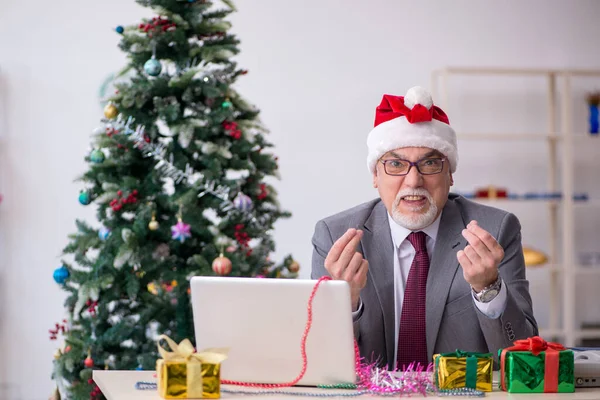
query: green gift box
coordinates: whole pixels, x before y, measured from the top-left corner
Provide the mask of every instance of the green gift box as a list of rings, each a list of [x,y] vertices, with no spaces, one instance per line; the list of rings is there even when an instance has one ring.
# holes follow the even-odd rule
[[[558,343],[546,342],[538,336],[514,342],[514,346],[504,349],[500,349],[498,353],[500,362],[501,381],[500,386],[502,390],[514,393],[570,393],[575,391],[574,378],[574,355],[572,350],[568,350]]]

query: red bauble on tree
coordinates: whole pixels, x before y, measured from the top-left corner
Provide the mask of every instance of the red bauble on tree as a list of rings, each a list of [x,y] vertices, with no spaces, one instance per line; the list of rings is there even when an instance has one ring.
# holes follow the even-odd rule
[[[249,235],[245,232],[243,230],[245,226],[243,225],[245,224],[237,224],[235,227],[235,231],[234,235],[240,246],[245,248],[248,247],[248,242],[249,244],[250,239]]]
[[[212,268],[215,273],[222,276],[225,276],[230,274],[232,269],[232,264],[231,260],[226,257],[221,253],[220,256],[215,259],[212,264]]]
[[[260,200],[264,200],[268,195],[268,191],[266,187],[266,184],[262,183],[261,183],[259,187],[260,187],[260,192],[257,196],[257,199]]]

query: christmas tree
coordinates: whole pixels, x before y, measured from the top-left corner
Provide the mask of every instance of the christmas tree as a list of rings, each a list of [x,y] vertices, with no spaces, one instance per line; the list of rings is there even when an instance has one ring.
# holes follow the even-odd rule
[[[294,278],[300,266],[289,256],[277,264],[268,257],[274,250],[272,227],[279,218],[290,216],[277,204],[275,191],[266,179],[278,176],[277,157],[269,153],[265,130],[258,119],[259,111],[241,98],[231,86],[244,73],[231,59],[238,51],[238,39],[228,32],[231,24],[224,19],[235,10],[230,2],[215,4],[200,0],[136,0],[140,4],[153,9],[157,16],[131,26],[115,28],[121,37],[119,46],[128,56],[128,65],[114,77],[100,126],[94,130],[92,149],[86,157],[90,167],[80,179],[81,191],[78,201],[83,205],[97,207],[97,226],[80,221],[63,253],[62,265],[54,271],[54,278],[68,294],[65,303],[67,317],[50,330],[51,340],[65,340],[55,355],[53,376],[61,395],[74,399],[101,399],[101,394],[91,378],[93,369],[153,369],[157,358],[156,337],[165,333],[178,342],[185,338],[194,339],[188,278],[199,275]]]

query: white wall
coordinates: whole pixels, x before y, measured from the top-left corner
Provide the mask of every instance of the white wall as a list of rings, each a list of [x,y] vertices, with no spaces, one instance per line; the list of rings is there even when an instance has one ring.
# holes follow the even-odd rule
[[[365,165],[365,137],[372,125],[374,110],[383,93],[403,94],[413,84],[429,86],[430,70],[448,65],[599,68],[600,56],[598,52],[600,3],[592,1],[528,1],[483,2],[462,0],[451,2],[309,0],[300,2],[265,0],[239,3],[239,13],[232,19],[242,41],[240,63],[251,72],[237,85],[244,95],[261,109],[280,159],[282,180],[278,185],[282,205],[294,213],[293,218],[277,224],[278,257],[291,252],[302,264],[302,277],[309,276],[311,248],[310,240],[316,220],[374,197]],[[79,206],[77,199],[79,187],[71,181],[84,170],[83,156],[101,112],[97,102],[97,91],[104,78],[124,65],[125,59],[117,48],[118,38],[113,29],[116,25],[134,23],[150,13],[131,1],[107,0],[101,2],[1,0],[0,5],[0,188],[6,200],[0,205],[0,353],[0,399],[44,399],[49,395],[51,362],[57,343],[48,340],[47,330],[63,317],[63,295],[51,277],[76,217],[93,218],[93,210]],[[510,129],[520,131],[540,129],[537,110],[543,111],[545,83],[520,80],[509,83],[481,80],[455,82],[449,119],[460,129]],[[491,183],[508,185],[516,190],[543,189],[544,177],[509,166],[509,178],[486,160],[517,152],[522,161],[529,155],[544,157],[539,147],[516,147],[512,144],[482,147],[461,142],[461,160],[456,179],[458,189],[466,190]],[[513,209],[522,220],[527,240],[544,248],[544,233],[530,209]],[[546,283],[544,272],[530,273],[536,313],[542,324],[548,317],[541,296]],[[600,195],[592,175],[578,183],[579,189]],[[528,91],[525,100],[516,100],[516,117],[508,113],[513,94]],[[587,239],[586,247],[597,246],[597,240]],[[545,157],[530,165],[546,166]],[[593,303],[586,305],[588,314],[594,310]],[[585,157],[591,157],[591,150],[582,149]]]

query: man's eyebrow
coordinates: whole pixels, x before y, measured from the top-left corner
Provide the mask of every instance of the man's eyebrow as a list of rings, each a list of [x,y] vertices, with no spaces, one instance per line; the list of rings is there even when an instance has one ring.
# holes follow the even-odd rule
[[[436,150],[432,150],[424,155],[423,158],[431,157],[434,156],[439,157],[443,157],[443,156],[440,152]]]
[[[436,157],[443,157],[443,156],[440,152],[436,150],[432,150],[421,157],[421,158]],[[386,154],[386,156],[389,156],[400,159],[406,159],[406,157],[401,154],[394,152],[396,151],[391,151]]]

